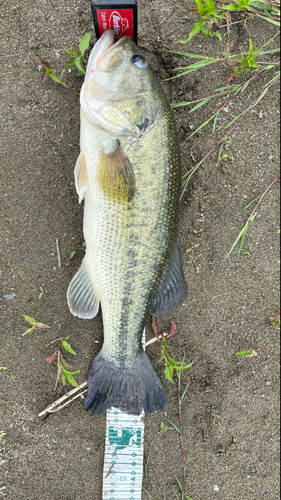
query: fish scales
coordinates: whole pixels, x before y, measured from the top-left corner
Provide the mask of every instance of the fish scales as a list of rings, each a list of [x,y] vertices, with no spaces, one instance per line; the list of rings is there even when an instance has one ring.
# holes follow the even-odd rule
[[[96,46],[88,64],[84,88],[81,93],[81,126],[80,143],[81,153],[76,166],[76,184],[80,199],[85,197],[84,220],[84,235],[86,243],[86,254],[80,270],[71,282],[68,292],[68,301],[72,312],[80,317],[94,317],[101,302],[104,331],[104,343],[101,351],[94,361],[88,377],[88,393],[84,407],[98,414],[113,405],[132,413],[141,413],[143,406],[147,414],[156,409],[163,410],[167,400],[165,391],[161,382],[143,350],[141,343],[143,329],[149,312],[160,315],[177,307],[183,299],[186,291],[176,244],[176,236],[181,173],[178,141],[171,109],[161,87],[138,48],[130,39],[122,40],[114,45],[111,33],[106,31]],[[98,74],[99,66],[103,66],[101,76],[105,79],[104,72],[111,71],[110,97],[106,101],[105,83],[101,89],[91,71]],[[141,61],[148,73],[119,74],[118,65],[126,64],[130,70],[134,58]],[[127,86],[129,95],[122,95]],[[107,104],[100,104],[103,98]]]

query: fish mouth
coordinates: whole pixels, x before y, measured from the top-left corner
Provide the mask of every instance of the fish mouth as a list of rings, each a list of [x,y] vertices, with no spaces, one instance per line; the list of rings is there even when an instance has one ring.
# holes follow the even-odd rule
[[[88,62],[87,69],[86,78],[89,77],[91,78],[91,72],[92,74],[97,67],[99,70],[108,71],[112,69],[123,59],[123,53],[122,46],[126,44],[130,37],[126,36],[123,37],[115,43],[115,35],[113,30],[106,30],[96,44],[91,54]]]

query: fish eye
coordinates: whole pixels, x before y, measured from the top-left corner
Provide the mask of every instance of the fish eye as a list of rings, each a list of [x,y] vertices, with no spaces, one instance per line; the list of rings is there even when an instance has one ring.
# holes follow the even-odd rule
[[[141,55],[137,55],[137,54],[132,56],[131,61],[133,64],[141,68],[145,68],[148,64],[147,60]]]

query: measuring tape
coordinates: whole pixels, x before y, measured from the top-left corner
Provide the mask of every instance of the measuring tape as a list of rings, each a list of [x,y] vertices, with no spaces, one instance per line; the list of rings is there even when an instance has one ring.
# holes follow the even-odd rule
[[[141,500],[143,469],[144,435],[144,423],[143,421],[144,413],[139,416],[129,415],[117,409],[113,408],[107,412],[106,427],[106,432],[105,453],[103,475],[103,500]]]

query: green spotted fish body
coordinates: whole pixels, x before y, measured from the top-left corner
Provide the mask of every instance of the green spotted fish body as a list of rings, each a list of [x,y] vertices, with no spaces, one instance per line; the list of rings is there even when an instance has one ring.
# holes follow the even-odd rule
[[[89,59],[85,81],[81,91],[81,133],[80,142],[81,152],[75,167],[76,186],[80,201],[85,198],[84,219],[84,235],[86,243],[86,254],[81,266],[68,287],[68,302],[71,312],[78,317],[89,319],[96,315],[101,304],[104,329],[104,342],[101,352],[95,357],[88,376],[88,391],[84,407],[96,414],[101,414],[113,405],[130,413],[139,414],[143,408],[146,414],[158,410],[164,410],[167,400],[166,392],[154,368],[143,350],[141,341],[145,323],[149,314],[159,317],[168,316],[184,299],[186,291],[176,240],[180,181],[180,162],[178,142],[171,109],[158,81],[138,47],[126,36],[114,45],[114,33],[110,30],[105,32],[94,48]]]

